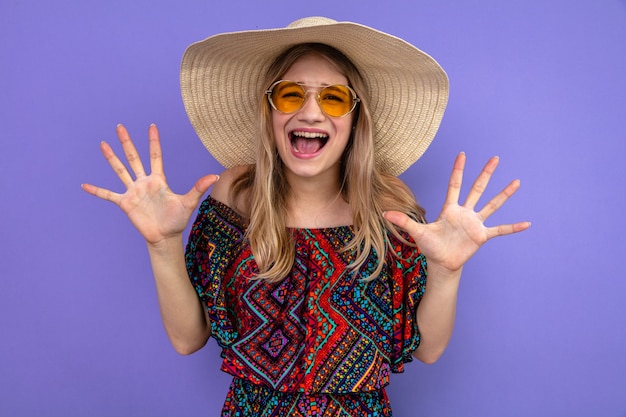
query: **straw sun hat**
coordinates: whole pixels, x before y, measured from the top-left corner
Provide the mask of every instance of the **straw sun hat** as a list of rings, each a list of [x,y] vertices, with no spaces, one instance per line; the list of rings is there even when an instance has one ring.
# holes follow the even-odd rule
[[[311,17],[298,20],[285,28],[264,30],[256,30],[219,34],[193,44],[185,51],[181,66],[181,88],[183,101],[190,120],[201,140],[216,160],[226,167],[255,163],[255,146],[253,141],[259,96],[268,86],[260,85],[270,64],[283,50],[300,43],[323,43],[338,49],[352,61],[364,77],[370,96],[370,110],[374,124],[376,162],[383,171],[395,175],[402,173],[423,154],[433,139],[441,121],[448,100],[448,79],[443,69],[429,56],[404,40],[366,26],[349,22],[338,22],[324,17]]]

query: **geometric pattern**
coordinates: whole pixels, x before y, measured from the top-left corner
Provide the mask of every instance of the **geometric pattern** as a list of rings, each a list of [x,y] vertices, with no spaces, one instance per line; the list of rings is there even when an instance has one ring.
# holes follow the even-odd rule
[[[262,346],[270,356],[274,358],[278,357],[281,352],[285,346],[289,343],[289,339],[285,337],[280,328],[277,328],[266,343],[262,344]]]
[[[393,253],[387,254],[383,271],[377,279],[368,282],[361,280],[374,270],[377,260],[373,253],[360,271],[350,271],[347,267],[352,261],[351,254],[341,250],[355,235],[351,226],[316,229],[291,229],[296,247],[296,255],[291,273],[277,284],[253,278],[258,270],[249,246],[245,241],[245,222],[235,211],[209,196],[202,204],[187,243],[186,260],[189,277],[211,319],[212,335],[222,349],[222,370],[234,376],[224,407],[223,415],[360,415],[391,415],[384,388],[388,383],[390,372],[403,372],[405,363],[412,360],[411,354],[419,344],[416,311],[426,286],[426,260],[417,247],[408,245],[389,235]]]
[[[222,412],[221,417],[241,416],[252,417],[317,417],[322,416],[345,417],[365,417],[369,416],[384,417],[392,416],[392,412],[387,395],[384,390],[342,395],[332,394],[318,394],[306,395],[302,393],[283,393],[269,389],[261,385],[256,385],[242,379],[234,378],[231,384]]]

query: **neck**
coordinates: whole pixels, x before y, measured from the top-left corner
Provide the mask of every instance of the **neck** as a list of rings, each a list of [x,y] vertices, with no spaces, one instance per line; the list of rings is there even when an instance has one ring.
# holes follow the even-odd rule
[[[345,200],[342,194],[342,187],[336,175],[332,178],[325,179],[315,178],[288,178],[291,191],[288,201],[288,209],[287,226],[299,228],[320,228],[341,226],[352,224],[352,212],[349,204]]]

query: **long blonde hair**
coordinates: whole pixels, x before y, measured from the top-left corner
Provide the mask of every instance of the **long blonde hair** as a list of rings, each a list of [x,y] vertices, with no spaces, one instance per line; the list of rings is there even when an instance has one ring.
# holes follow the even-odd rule
[[[342,196],[349,204],[352,210],[354,237],[343,250],[352,252],[354,256],[350,269],[359,270],[368,260],[370,253],[377,254],[377,265],[372,274],[364,279],[375,279],[380,273],[390,252],[388,232],[404,241],[395,226],[383,218],[383,211],[394,210],[406,213],[418,221],[424,221],[424,211],[417,203],[410,189],[399,178],[380,172],[375,163],[375,149],[372,119],[368,109],[369,98],[367,87],[357,68],[342,53],[331,47],[323,44],[300,44],[290,48],[277,57],[268,70],[263,85],[267,87],[282,77],[297,60],[307,55],[316,54],[326,58],[347,78],[360,99],[354,118],[354,129],[342,158],[340,179]],[[259,270],[258,278],[279,281],[288,275],[292,268],[295,257],[295,245],[291,233],[284,222],[287,217],[287,197],[290,191],[284,172],[284,167],[276,149],[271,120],[271,109],[263,91],[260,91],[256,163],[234,181],[231,190],[231,201],[247,201],[246,207],[236,207],[247,217],[248,223],[246,235]]]

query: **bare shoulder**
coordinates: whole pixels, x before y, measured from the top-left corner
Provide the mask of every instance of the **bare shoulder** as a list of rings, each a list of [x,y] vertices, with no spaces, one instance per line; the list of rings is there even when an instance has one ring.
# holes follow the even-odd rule
[[[241,166],[237,166],[227,169],[220,174],[220,179],[213,186],[211,192],[211,196],[217,200],[230,207],[235,208],[236,204],[232,199],[231,189],[234,182],[244,174],[249,171],[250,167],[249,165],[243,165]]]

